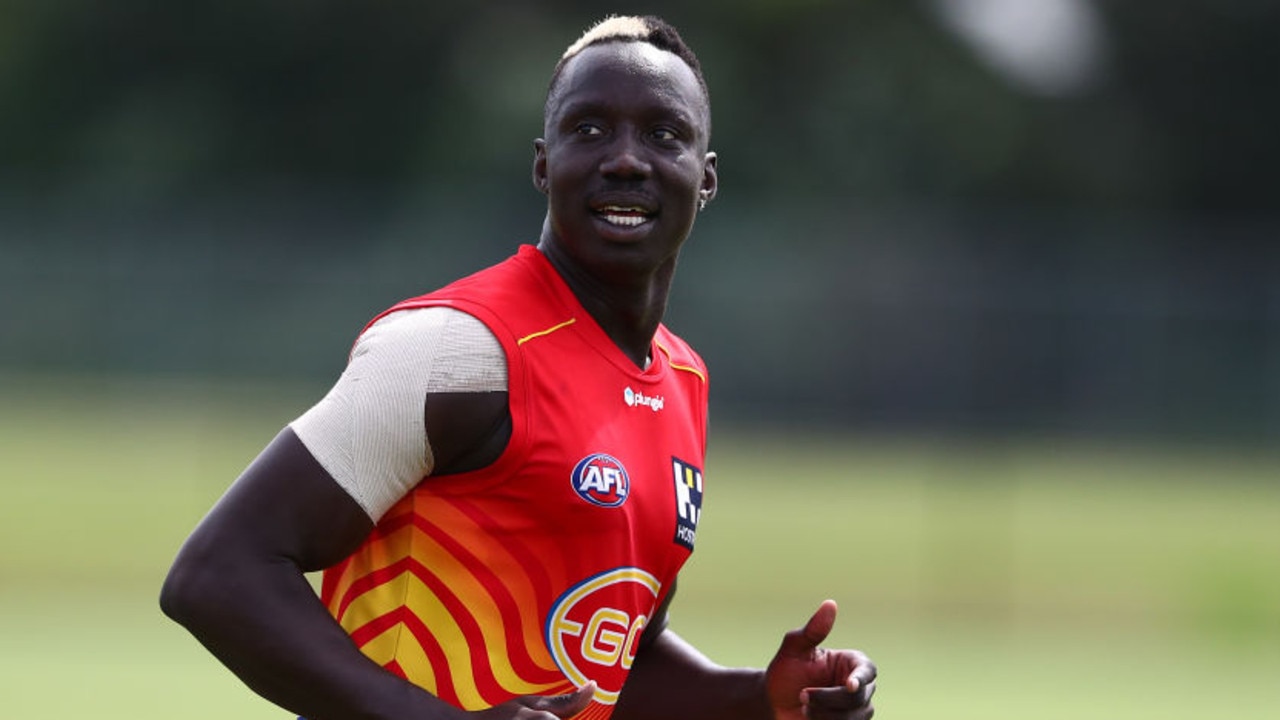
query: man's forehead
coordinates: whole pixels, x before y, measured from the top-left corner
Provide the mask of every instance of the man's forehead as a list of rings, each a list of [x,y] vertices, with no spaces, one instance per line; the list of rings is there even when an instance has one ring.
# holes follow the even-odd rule
[[[588,47],[567,61],[552,91],[553,101],[548,109],[553,109],[559,106],[592,78],[601,74],[615,74],[646,81],[656,88],[677,93],[682,99],[696,109],[705,103],[697,78],[692,69],[679,56],[646,42],[633,40],[605,41]]]
[[[684,72],[693,80],[693,72],[679,56],[645,41],[630,39],[614,39],[600,42],[585,48],[567,61],[565,69],[566,74],[582,67],[621,65],[631,66],[637,69],[648,69],[654,72]]]

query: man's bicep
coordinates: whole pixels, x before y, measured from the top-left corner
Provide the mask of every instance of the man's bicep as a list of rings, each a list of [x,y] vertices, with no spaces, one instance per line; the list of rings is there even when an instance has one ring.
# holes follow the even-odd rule
[[[335,481],[290,428],[284,428],[246,469],[204,520],[192,538],[208,551],[242,554],[265,558],[287,559],[305,572],[323,569],[345,558],[366,538],[374,523],[363,508]]]

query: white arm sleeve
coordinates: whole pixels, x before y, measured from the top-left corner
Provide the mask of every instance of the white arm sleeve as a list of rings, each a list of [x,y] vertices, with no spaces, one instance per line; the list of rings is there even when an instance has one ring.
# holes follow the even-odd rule
[[[289,425],[319,463],[375,521],[433,470],[433,460],[424,425],[425,400],[428,393],[505,391],[507,387],[506,359],[501,346],[489,329],[475,317],[452,308],[433,307],[395,312],[379,320],[359,337],[347,367],[328,395]]]

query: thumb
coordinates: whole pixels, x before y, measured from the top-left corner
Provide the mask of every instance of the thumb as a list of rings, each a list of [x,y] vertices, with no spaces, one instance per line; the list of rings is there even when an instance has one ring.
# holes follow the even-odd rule
[[[803,627],[786,633],[779,651],[782,654],[807,657],[827,638],[833,628],[837,612],[837,605],[835,601],[828,599],[823,602]]]
[[[550,713],[560,718],[569,718],[583,711],[590,703],[594,696],[597,686],[594,681],[590,681],[585,685],[571,693],[556,696],[531,698],[527,706],[533,709]]]

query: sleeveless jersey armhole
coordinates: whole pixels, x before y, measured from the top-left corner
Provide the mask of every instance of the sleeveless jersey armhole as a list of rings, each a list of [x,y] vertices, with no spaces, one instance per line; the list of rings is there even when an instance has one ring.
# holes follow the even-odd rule
[[[483,468],[436,478],[432,484],[433,492],[443,495],[453,495],[471,493],[498,486],[514,475],[527,456],[529,437],[528,379],[527,372],[517,338],[497,314],[481,304],[461,299],[425,299],[411,303],[412,308],[450,308],[472,318],[487,329],[489,336],[496,340],[505,357],[508,404],[512,426],[511,436],[506,447],[496,460]]]
[[[404,310],[383,316],[369,326],[357,339],[346,368],[327,396],[289,425],[329,475],[376,521],[433,471],[434,462],[424,420],[425,403],[431,392],[486,392],[506,390],[507,376],[503,348],[488,327],[470,314],[445,307]]]

